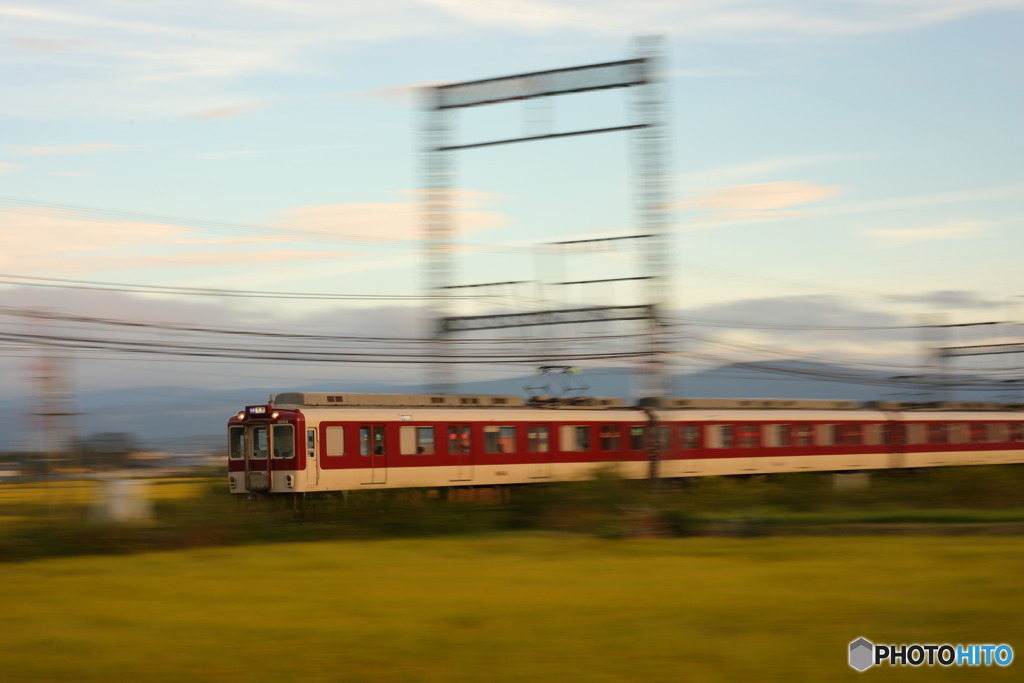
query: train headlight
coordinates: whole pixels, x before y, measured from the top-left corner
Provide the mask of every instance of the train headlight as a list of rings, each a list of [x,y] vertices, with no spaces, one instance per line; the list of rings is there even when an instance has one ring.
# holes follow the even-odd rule
[[[246,416],[246,415],[245,411],[239,411],[236,416],[239,420],[244,420]]]
[[[275,411],[271,413],[271,417],[274,419],[277,419],[280,415],[281,414],[277,411]]]
[[[293,488],[294,486],[294,479],[293,475],[287,475],[286,478],[286,482],[287,488]]]
[[[231,489],[237,488],[236,487],[236,483],[237,484],[236,480],[234,476],[230,476],[229,479],[229,484]]]

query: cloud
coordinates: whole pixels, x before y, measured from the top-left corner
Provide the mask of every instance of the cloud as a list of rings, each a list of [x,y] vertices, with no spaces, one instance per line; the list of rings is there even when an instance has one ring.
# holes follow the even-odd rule
[[[984,310],[995,309],[1005,310],[1007,303],[1006,298],[993,299],[976,292],[961,290],[939,290],[927,292],[893,295],[891,299],[897,302],[904,303],[921,304],[940,309],[958,309],[963,310],[980,309]]]
[[[983,221],[964,221],[932,226],[909,228],[881,228],[867,229],[862,232],[867,236],[894,246],[904,246],[908,244],[922,242],[967,239],[975,238],[987,231],[990,224]]]
[[[119,270],[169,269],[182,268],[208,268],[212,270],[221,269],[227,266],[234,268],[257,265],[262,266],[275,266],[283,264],[294,264],[354,257],[354,252],[326,249],[273,249],[255,251],[233,250],[228,260],[224,251],[207,251],[181,250],[157,254],[146,253],[129,255],[89,256],[89,268],[97,272]]]
[[[184,117],[189,120],[212,120],[236,117],[245,113],[264,107],[266,105],[258,104],[253,104],[249,105],[239,105],[222,107],[204,110]]]
[[[56,52],[70,50],[89,45],[89,41],[84,40],[72,39],[34,38],[22,38],[11,41],[17,45],[32,50],[48,52]]]
[[[15,148],[22,154],[33,156],[44,156],[67,155],[86,154],[105,151],[115,149],[123,148],[124,145],[108,143],[84,143],[80,144],[57,146],[22,146]]]
[[[865,202],[846,206],[835,206],[822,213],[829,215],[841,215],[857,213],[888,212],[909,208],[924,207],[933,208],[940,205],[979,202],[1019,197],[1024,190],[1024,184],[1011,184],[985,188],[979,188],[957,191],[948,191],[943,193],[911,196]]]
[[[10,162],[0,162],[0,173],[4,173],[13,172],[18,166],[18,164]]]
[[[345,94],[346,97],[376,99],[400,106],[422,106],[426,104],[424,100],[425,89],[446,83],[446,81],[425,81],[416,83],[357,91]]]
[[[217,3],[217,11],[211,13],[208,2],[181,0],[171,3],[126,3],[115,0],[93,0],[86,11],[70,0],[0,5],[0,22],[21,48],[16,72],[34,69],[47,76],[45,94],[33,79],[11,81],[5,95],[28,116],[52,117],[72,100],[78,119],[131,113],[135,117],[178,117],[232,109],[221,104],[233,88],[250,88],[275,76],[336,75],[347,68],[362,72],[362,65],[349,63],[352,52],[369,44],[423,38],[434,40],[477,36],[482,25],[520,34],[570,30],[603,38],[611,31],[615,36],[652,30],[681,39],[760,41],[812,40],[913,30],[982,13],[1021,8],[1023,0],[938,0],[931,2],[886,2],[824,3],[801,0],[754,2],[747,0],[692,0],[674,3],[652,0],[625,3],[611,0],[544,0],[471,2],[467,0],[385,0],[371,4],[318,0],[233,0]]]
[[[406,201],[306,206],[289,209],[281,213],[276,223],[284,230],[307,234],[374,242],[401,241],[417,241],[423,238],[423,206],[419,201]],[[470,190],[460,190],[453,193],[448,205],[457,213],[456,229],[461,236],[501,227],[506,222],[502,214],[484,208],[496,195]],[[405,193],[414,197],[421,196],[418,190]]]
[[[698,357],[707,356],[716,363],[743,362],[754,360],[799,358],[841,364],[843,360],[870,363],[911,357],[917,352],[918,333],[905,327],[909,324],[901,312],[863,304],[849,297],[830,295],[799,295],[737,300],[681,311],[675,316],[693,341],[688,345]]]
[[[928,2],[881,2],[827,3],[804,0],[778,0],[771,2],[751,2],[747,0],[725,0],[666,3],[660,0],[639,0],[630,4],[610,0],[562,0],[557,2],[469,3],[458,0],[426,0],[431,4],[468,23],[496,26],[514,26],[531,31],[546,30],[568,25],[595,30],[628,30],[634,33],[653,30],[674,35],[724,39],[736,38],[772,42],[912,31],[926,26],[958,20],[975,14],[1024,8],[1022,0],[932,0]]]
[[[126,270],[188,268],[206,268],[218,270],[248,266],[317,261],[356,256],[353,252],[327,248],[311,249],[283,249],[280,236],[237,237],[228,239],[208,239],[192,228],[162,223],[97,219],[69,210],[46,208],[8,207],[0,209],[0,224],[17,227],[5,238],[5,248],[0,254],[0,271],[19,273],[59,272],[63,274],[101,273],[112,270]]]
[[[806,211],[790,210],[795,207],[829,198],[840,191],[840,187],[815,185],[802,181],[781,181],[728,186],[711,189],[691,199],[670,204],[670,208],[704,212],[712,214],[708,221],[715,222],[759,219],[774,219],[805,215]]]
[[[759,180],[785,171],[823,164],[872,158],[878,156],[870,153],[836,153],[832,154],[818,154],[796,155],[751,161],[726,167],[712,168],[684,174],[680,177],[684,185],[691,186],[734,184],[740,180]]]

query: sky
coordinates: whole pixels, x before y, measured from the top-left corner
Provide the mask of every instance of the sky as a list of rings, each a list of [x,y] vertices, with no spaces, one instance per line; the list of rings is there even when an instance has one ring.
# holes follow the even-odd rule
[[[224,336],[210,330],[373,336],[390,341],[351,341],[365,350],[431,334],[422,247],[426,88],[436,85],[632,58],[638,36],[660,35],[667,116],[668,313],[674,364],[680,371],[744,360],[795,358],[901,372],[928,366],[927,347],[1015,341],[1024,309],[1020,256],[1024,247],[1024,0],[728,0],[622,1],[386,0],[370,4],[334,0],[0,1],[0,230],[0,376],[30,392],[38,386],[39,350],[23,337],[187,343],[236,351],[234,358],[66,348],[76,390],[167,384],[198,387],[296,385],[325,379],[417,381],[423,374],[414,364],[297,362],[257,358],[256,349],[312,349],[314,340]],[[460,316],[643,301],[640,285],[553,286],[552,282],[642,276],[642,259],[628,246],[572,252],[550,250],[550,242],[626,235],[637,232],[635,149],[628,133],[611,133],[452,152],[457,285],[521,280],[529,284],[470,290],[452,306]],[[623,89],[471,109],[453,115],[455,140],[464,143],[631,124],[631,93]],[[635,327],[606,325],[509,331],[510,338],[588,337],[538,348],[628,353],[644,344]],[[959,359],[957,369],[1017,374],[1017,355]],[[459,372],[469,379],[526,371],[526,360],[513,366],[467,366]],[[998,326],[923,328],[919,326],[996,321]],[[214,296],[212,290],[244,291],[248,296]],[[338,340],[318,340],[318,349],[338,348]]]

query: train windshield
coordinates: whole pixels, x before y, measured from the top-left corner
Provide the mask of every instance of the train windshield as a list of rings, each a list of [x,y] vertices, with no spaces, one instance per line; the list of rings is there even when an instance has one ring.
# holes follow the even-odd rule
[[[257,459],[266,459],[268,454],[268,435],[266,425],[253,425],[251,433],[252,437],[252,458]]]
[[[284,459],[293,458],[295,454],[294,443],[294,433],[292,425],[273,425],[273,450],[275,459]]]
[[[244,427],[229,427],[229,458],[239,460],[244,458],[245,450],[245,432]]]

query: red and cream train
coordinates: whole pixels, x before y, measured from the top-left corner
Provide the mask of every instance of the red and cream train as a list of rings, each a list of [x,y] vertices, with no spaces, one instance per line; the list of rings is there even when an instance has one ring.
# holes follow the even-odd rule
[[[228,484],[233,493],[298,493],[388,488],[490,486],[584,479],[600,466],[614,463],[623,477],[642,478],[654,473],[663,478],[812,471],[850,471],[1024,462],[1024,411],[1013,405],[950,403],[919,407],[894,403],[861,404],[845,401],[659,399],[637,407],[625,406],[620,399],[600,398],[526,401],[514,396],[390,395],[291,392],[274,395],[267,404],[248,406],[229,420]]]

